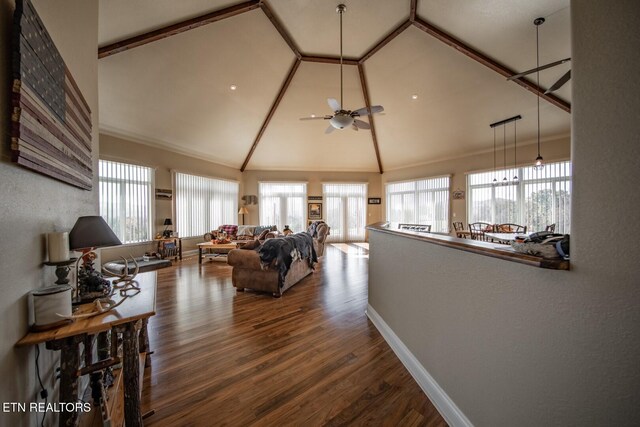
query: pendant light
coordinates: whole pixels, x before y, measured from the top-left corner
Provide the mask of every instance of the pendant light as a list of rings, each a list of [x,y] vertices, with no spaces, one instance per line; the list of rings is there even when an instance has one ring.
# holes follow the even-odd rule
[[[545,19],[541,17],[534,20],[534,24],[536,27],[536,65],[537,69],[536,73],[537,93],[537,147],[538,153],[535,162],[534,166],[536,170],[542,170],[544,167],[543,159],[540,153],[540,93],[539,70],[539,26],[545,22]]]
[[[503,164],[505,175],[502,181],[502,185],[508,185],[507,171],[506,166],[506,124],[503,124]]]
[[[493,129],[493,134],[494,132],[493,139],[493,147],[494,145],[493,154],[493,173],[494,177],[492,183],[494,186],[497,185],[496,170],[496,131],[494,126]]]
[[[517,125],[517,121],[514,121],[514,167],[515,173],[513,179],[514,182],[518,182],[519,179],[517,175]]]

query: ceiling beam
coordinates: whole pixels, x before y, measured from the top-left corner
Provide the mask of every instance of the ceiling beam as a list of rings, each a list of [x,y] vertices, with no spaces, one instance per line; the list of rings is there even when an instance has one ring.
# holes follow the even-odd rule
[[[371,113],[371,104],[369,96],[363,64],[358,64],[358,68],[365,105],[369,112],[368,114],[371,134],[377,161],[380,174],[383,174],[383,169],[378,145],[373,116]]]
[[[508,77],[517,73],[513,70],[501,64],[446,33],[417,17],[413,23],[416,27],[469,57],[470,58],[493,70],[504,77]],[[529,91],[539,96],[555,106],[571,114],[571,104],[551,94],[544,94],[544,90],[532,82],[523,78],[512,80]]]
[[[289,34],[281,23],[277,18],[271,9],[265,2],[261,2],[260,7],[264,13],[291,49],[299,60],[302,56],[299,49]]]
[[[98,58],[104,58],[122,52],[159,40],[197,28],[208,24],[226,19],[261,7],[259,0],[250,0],[243,3],[225,8],[193,18],[189,19],[129,38],[98,48]]]
[[[281,101],[289,86],[301,62],[301,59],[296,59],[290,70],[280,90],[267,115],[252,145],[250,150],[243,163],[240,169],[241,172],[244,172],[267,127]]]
[[[362,58],[359,59],[359,64],[363,63],[385,46],[399,35],[407,28],[411,25],[411,21],[407,20],[401,24],[390,33],[382,40],[365,54]]]
[[[338,57],[327,56],[309,55],[303,55],[301,58],[302,61],[309,62],[323,63],[336,64],[340,64],[340,58]],[[359,65],[359,59],[343,58],[343,65]]]
[[[417,0],[410,0],[410,13],[409,20],[412,24],[415,21],[417,12]]]

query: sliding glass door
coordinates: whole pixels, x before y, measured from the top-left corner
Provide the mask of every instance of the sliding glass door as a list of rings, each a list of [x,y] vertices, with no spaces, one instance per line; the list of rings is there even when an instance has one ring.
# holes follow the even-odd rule
[[[365,241],[366,208],[367,184],[335,184],[323,184],[323,193],[325,202],[326,222],[332,228],[327,241],[338,241],[342,242],[355,241]]]

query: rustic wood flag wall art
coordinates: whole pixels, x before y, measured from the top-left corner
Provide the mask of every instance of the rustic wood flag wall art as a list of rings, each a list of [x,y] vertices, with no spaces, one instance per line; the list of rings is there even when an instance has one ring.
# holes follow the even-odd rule
[[[83,189],[91,190],[93,176],[91,132],[92,128],[91,111],[30,0],[17,0],[14,18],[13,41],[13,75],[11,120],[12,124],[11,138],[12,160],[25,167]]]

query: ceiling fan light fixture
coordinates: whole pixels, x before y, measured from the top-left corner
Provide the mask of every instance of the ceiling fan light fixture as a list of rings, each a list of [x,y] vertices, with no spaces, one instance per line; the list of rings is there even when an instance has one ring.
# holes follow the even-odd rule
[[[338,129],[342,129],[350,127],[353,123],[354,122],[354,118],[349,115],[335,115],[334,117],[330,119],[330,123],[334,128]]]

